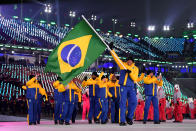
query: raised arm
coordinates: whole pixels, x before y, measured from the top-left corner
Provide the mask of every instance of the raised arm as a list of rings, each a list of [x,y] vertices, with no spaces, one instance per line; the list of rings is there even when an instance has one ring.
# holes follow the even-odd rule
[[[147,77],[144,78],[144,83],[147,84],[151,84],[157,80],[157,78],[155,77],[152,78],[147,76]]]
[[[27,87],[26,86],[22,86],[22,89],[27,90]]]
[[[163,86],[163,80],[156,80],[155,83],[159,86]]]
[[[60,82],[58,80],[54,82],[53,85],[56,89],[57,87],[58,86]]]
[[[135,68],[133,70],[131,67],[131,73],[129,73],[129,75],[134,82],[137,82],[139,71],[139,70],[135,65]]]
[[[125,63],[123,62],[122,62],[113,49],[111,52],[110,52],[113,58],[121,70],[122,69],[126,69],[121,65]]]
[[[39,90],[39,92],[41,95],[46,97],[46,101],[48,101],[48,97],[44,88],[40,87]]]
[[[138,82],[142,81],[145,75],[143,72],[140,76],[139,78],[138,76],[137,82]]]

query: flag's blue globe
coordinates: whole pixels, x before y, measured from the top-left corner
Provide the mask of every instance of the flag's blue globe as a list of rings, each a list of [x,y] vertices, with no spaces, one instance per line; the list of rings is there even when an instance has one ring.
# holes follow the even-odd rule
[[[61,57],[63,61],[69,64],[69,65],[73,67],[75,66],[80,62],[81,58],[81,51],[80,47],[74,44],[70,44],[66,46],[62,49],[61,53]]]

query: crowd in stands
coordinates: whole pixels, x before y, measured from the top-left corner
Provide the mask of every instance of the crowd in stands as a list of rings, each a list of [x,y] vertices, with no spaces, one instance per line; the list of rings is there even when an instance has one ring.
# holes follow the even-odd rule
[[[52,49],[57,46],[60,42],[66,35],[71,29],[71,28],[64,26],[66,27],[59,27],[56,25],[51,25],[49,24],[32,21],[25,21],[18,19],[2,17],[1,15],[0,24],[0,42],[4,44],[19,45],[35,47],[40,47],[45,48]],[[183,38],[161,38],[157,39],[153,38],[145,38],[144,40],[148,45],[142,44],[144,43],[139,41],[141,40],[135,41],[130,35],[129,37],[125,36],[120,37],[111,33],[106,33],[99,31],[99,34],[103,37],[105,41],[109,43],[112,42],[114,43],[115,50],[118,54],[129,53],[134,56],[142,58],[142,57],[147,56],[151,57],[152,58],[157,58],[161,59],[163,54],[169,51],[173,51],[178,52],[182,54],[185,39]]]

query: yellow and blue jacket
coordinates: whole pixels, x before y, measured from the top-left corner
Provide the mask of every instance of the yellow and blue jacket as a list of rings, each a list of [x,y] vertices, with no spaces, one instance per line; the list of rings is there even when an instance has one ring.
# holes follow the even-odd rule
[[[155,76],[152,77],[149,75],[145,77],[144,80],[144,87],[145,91],[144,92],[146,96],[157,96],[157,86],[162,86],[163,85],[163,81],[162,80],[158,80]]]
[[[109,91],[108,82],[105,82],[101,80],[101,78],[104,74],[104,72],[103,72],[99,75],[97,83],[98,87],[99,85],[98,97],[101,98],[107,98],[109,97],[107,96],[112,97],[112,95]]]
[[[42,99],[43,94],[46,98],[46,101],[48,101],[48,97],[44,88],[42,88],[40,84],[39,85],[38,81],[36,81],[38,85],[39,89],[39,92],[42,92],[38,94],[38,99],[41,103]]]
[[[123,86],[125,86],[134,87],[134,83],[137,81],[139,72],[138,66],[137,68],[133,62],[133,64],[129,66],[126,62],[122,62],[115,52],[112,49],[111,54],[113,57],[115,61],[120,68],[120,73],[119,84]],[[129,73],[126,73],[126,70],[127,69],[131,71],[131,73],[127,74]],[[121,64],[121,63],[127,68],[125,69]]]
[[[81,104],[81,92],[82,90],[78,88],[78,90],[74,91],[74,96],[75,102],[80,102]]]
[[[110,81],[108,82],[109,92],[112,94],[113,98],[120,98],[120,85],[118,84],[119,82],[117,79],[115,83],[111,81],[111,78],[113,74],[111,74],[110,77]]]
[[[59,86],[58,91],[63,93],[64,99],[65,101],[74,102],[74,96],[75,98],[74,91],[79,91],[80,90],[72,80],[69,84],[68,82],[68,84],[65,89],[65,87],[60,87]]]
[[[47,96],[47,95],[44,88],[41,87],[41,86],[37,81],[35,77],[31,79],[26,83],[26,86],[22,86],[22,89],[26,90],[26,98],[28,99],[32,99],[37,100],[38,98],[39,92],[41,95],[45,95],[46,97],[46,101],[48,99]]]
[[[82,87],[90,86],[89,87],[89,95],[90,97],[95,96],[99,95],[98,94],[98,88],[99,88],[97,84],[97,79],[93,80],[92,78],[88,79],[87,81],[83,81],[82,83]]]
[[[144,79],[145,73],[143,73],[139,76],[141,77],[137,77],[139,78],[135,81],[138,82],[139,82],[143,80]]]
[[[53,84],[54,88],[54,99],[57,103],[57,100],[59,102],[63,102],[63,97],[64,99],[63,94],[63,93],[58,91],[60,90],[59,89],[65,88],[64,87],[64,85],[60,83],[61,82],[57,80],[57,82],[56,80]]]

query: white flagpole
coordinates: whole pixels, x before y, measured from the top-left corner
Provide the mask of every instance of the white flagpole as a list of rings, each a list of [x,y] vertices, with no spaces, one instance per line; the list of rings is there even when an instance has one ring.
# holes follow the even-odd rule
[[[119,59],[117,55],[116,57],[116,54],[112,52],[112,51],[105,41],[103,39],[92,26],[84,16],[83,14],[82,17],[85,21],[96,34],[101,40],[105,45],[110,52],[114,55],[123,67],[125,70],[127,69],[120,59]],[[136,83],[140,88],[140,86],[136,81]]]

